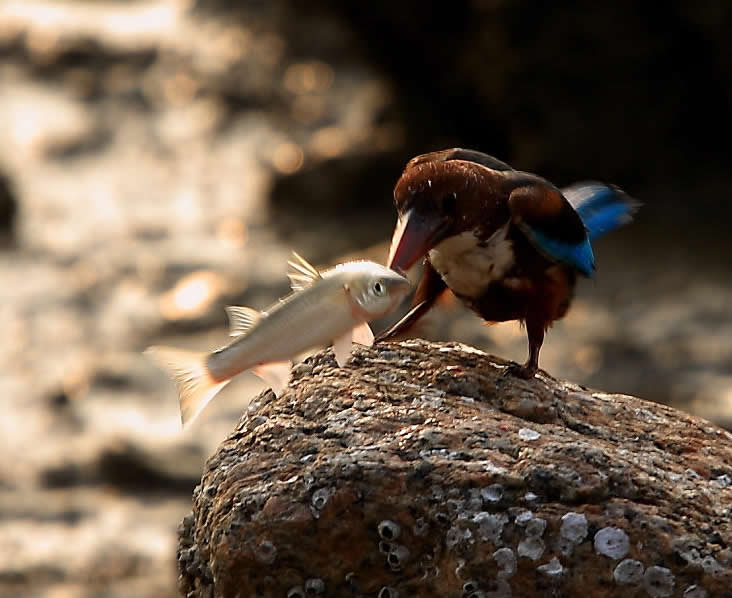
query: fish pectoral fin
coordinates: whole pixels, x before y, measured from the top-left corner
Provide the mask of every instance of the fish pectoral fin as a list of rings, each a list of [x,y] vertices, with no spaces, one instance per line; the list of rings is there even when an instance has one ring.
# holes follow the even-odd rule
[[[333,349],[336,361],[341,368],[349,361],[351,355],[353,331],[349,331],[345,334],[338,337],[333,340]]]
[[[249,332],[249,330],[255,326],[264,315],[260,312],[252,308],[240,306],[227,306],[225,309],[229,319],[230,329],[229,336],[242,336]]]
[[[372,331],[368,323],[365,322],[353,328],[352,333],[352,341],[359,344],[366,346],[372,346],[374,342],[374,336]]]
[[[181,421],[184,428],[191,423],[222,388],[227,384],[230,380],[216,381],[211,375],[206,365],[206,353],[182,350],[168,347],[154,346],[145,350],[144,354],[165,371],[169,374],[176,386],[178,393]]]
[[[280,362],[271,362],[261,364],[252,369],[252,372],[264,381],[272,389],[276,396],[280,396],[288,384],[291,376],[291,361],[282,361]]]
[[[292,258],[288,263],[288,277],[291,283],[291,287],[293,291],[298,291],[303,289],[322,277],[317,269],[301,256],[297,253],[293,251]]]

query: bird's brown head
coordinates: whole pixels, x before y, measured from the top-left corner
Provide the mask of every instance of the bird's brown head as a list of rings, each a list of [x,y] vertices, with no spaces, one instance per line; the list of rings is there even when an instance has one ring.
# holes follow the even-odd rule
[[[448,237],[477,227],[482,210],[480,204],[491,196],[492,187],[501,184],[490,176],[492,171],[479,164],[463,159],[454,159],[450,153],[457,149],[414,157],[406,166],[394,189],[394,201],[398,217],[391,244],[387,266],[397,271],[405,271],[440,242]]]

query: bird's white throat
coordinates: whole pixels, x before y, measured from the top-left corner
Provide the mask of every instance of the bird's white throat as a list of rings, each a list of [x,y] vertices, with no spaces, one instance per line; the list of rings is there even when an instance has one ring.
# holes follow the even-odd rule
[[[429,252],[430,262],[450,288],[459,295],[476,298],[491,283],[502,278],[514,262],[513,244],[507,237],[509,222],[497,231],[486,241],[481,242],[473,230],[446,238]]]

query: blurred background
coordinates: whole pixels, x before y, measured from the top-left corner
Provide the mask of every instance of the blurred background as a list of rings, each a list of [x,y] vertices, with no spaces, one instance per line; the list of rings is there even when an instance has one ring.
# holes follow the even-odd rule
[[[394,219],[390,189],[412,155],[457,145],[481,150],[563,185],[590,178],[615,183],[645,203],[634,224],[597,242],[598,278],[580,283],[573,309],[548,335],[540,363],[550,373],[608,391],[627,393],[670,404],[732,428],[732,310],[730,159],[732,87],[732,4],[706,0],[655,5],[626,0],[613,3],[533,2],[518,0],[392,1],[294,0],[1,0],[0,7],[0,437],[0,596],[83,597],[175,597],[175,533],[203,464],[263,385],[247,374],[228,387],[189,431],[181,434],[173,385],[139,354],[151,342],[213,349],[227,340],[224,304],[264,307],[287,291],[286,260],[293,247],[320,266],[363,255],[383,262]],[[455,302],[445,301],[415,332],[434,339],[456,339],[521,362],[526,355],[525,335],[516,322],[486,327]]]

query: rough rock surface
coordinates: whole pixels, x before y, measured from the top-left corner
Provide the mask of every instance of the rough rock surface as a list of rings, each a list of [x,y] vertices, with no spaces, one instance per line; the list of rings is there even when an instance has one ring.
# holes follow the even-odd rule
[[[463,597],[480,598],[556,596],[571,597],[732,597],[732,434],[673,409],[632,397],[596,392],[541,374],[529,382],[503,376],[506,363],[463,345],[412,340],[357,349],[350,365],[339,370],[330,351],[319,353],[297,367],[289,390],[279,398],[265,391],[210,460],[195,492],[193,513],[181,523],[178,557],[180,594],[187,597],[285,596]]]

